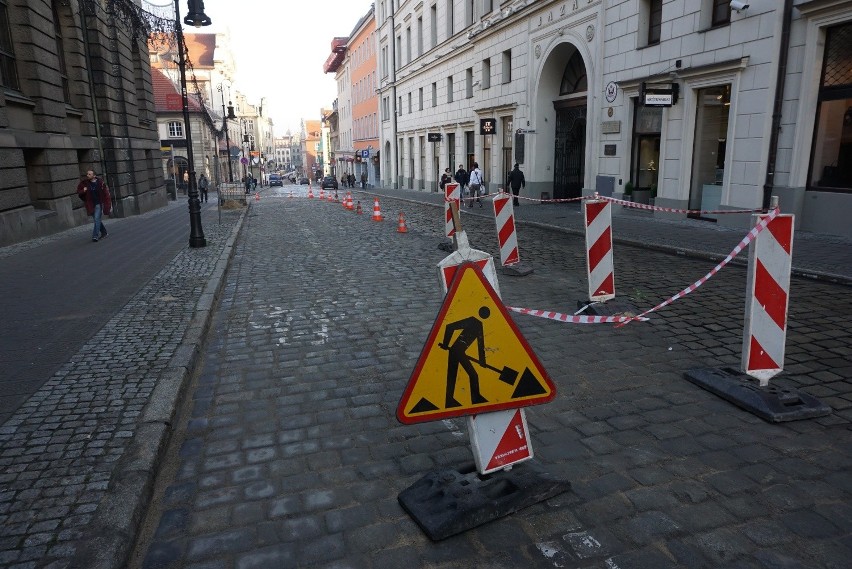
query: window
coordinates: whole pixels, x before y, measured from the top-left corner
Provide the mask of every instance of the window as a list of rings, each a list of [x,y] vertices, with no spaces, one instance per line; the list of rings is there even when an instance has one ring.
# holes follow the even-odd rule
[[[63,40],[58,10],[55,1],[52,4],[54,30],[54,34],[58,58],[59,74],[61,80],[64,98],[65,102],[70,103],[71,99],[65,56],[65,50],[63,46]]]
[[[383,78],[387,78],[389,73],[389,68],[388,49],[386,45],[382,49],[382,68]]]
[[[453,100],[453,78],[448,76],[447,81],[447,102],[452,104]]]
[[[663,0],[650,0],[648,26],[648,36],[647,45],[659,44],[660,40],[662,19],[662,8]]]
[[[466,27],[470,26],[473,24],[475,16],[474,12],[475,0],[466,0],[465,7],[465,21]]]
[[[456,163],[456,158],[455,133],[447,133],[446,137],[447,141],[448,157],[448,164],[452,169],[453,172],[455,172],[457,168]]]
[[[511,82],[511,50],[505,50],[502,55],[502,83],[507,83]]]
[[[466,98],[473,98],[473,69],[469,67],[466,71],[465,80],[465,84]]]
[[[490,88],[490,84],[491,66],[490,57],[482,61],[482,71],[481,86],[482,90]]]
[[[483,8],[483,14],[488,14],[493,11],[493,0],[482,0]]]
[[[5,87],[16,90],[20,89],[18,78],[14,53],[8,17],[7,4],[5,0],[0,0],[0,83]]]
[[[423,110],[424,104],[423,105],[424,97],[423,89],[421,86],[418,93],[419,97],[419,101],[418,110],[421,111]]]
[[[724,25],[730,23],[731,9],[730,4],[730,0],[713,0],[712,17],[711,26],[717,26]]]
[[[403,105],[402,97],[401,94],[398,98],[398,111],[400,116],[403,114],[402,109],[403,109],[402,105]]]
[[[432,5],[430,11],[430,26],[431,42],[430,47],[434,47],[438,44],[437,33],[437,5]]]
[[[432,106],[433,108],[437,106],[437,82],[433,82],[432,85]]]
[[[846,192],[852,191],[852,67],[849,63],[852,59],[852,23],[827,29],[821,82],[820,86],[808,189],[828,189]]]
[[[396,46],[395,61],[396,67],[398,70],[401,66],[402,56],[402,40],[401,36],[396,36]]]
[[[412,94],[410,91],[408,94],[408,111],[410,115],[412,112]]]
[[[446,30],[447,38],[451,38],[454,33],[453,19],[454,21],[454,0],[446,0]]]
[[[726,145],[728,133],[731,90],[731,85],[727,84],[696,90],[697,107],[695,122],[695,131],[689,204],[689,210],[717,210],[721,202],[725,167]]]
[[[172,121],[168,123],[169,138],[183,138],[183,124],[178,121]]]
[[[418,57],[422,55],[424,51],[423,34],[423,19],[421,15],[417,20],[417,55]]]

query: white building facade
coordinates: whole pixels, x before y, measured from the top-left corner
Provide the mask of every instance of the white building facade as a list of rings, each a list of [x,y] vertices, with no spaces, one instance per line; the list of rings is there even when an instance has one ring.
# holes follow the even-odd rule
[[[755,208],[767,205],[770,194],[780,196],[782,211],[796,213],[800,229],[852,236],[852,143],[852,7],[852,0],[755,0],[739,12],[726,0],[405,0],[379,0],[376,5],[383,185],[435,191],[441,170],[478,162],[491,192],[505,185],[507,171],[518,161],[528,180],[523,197],[573,198],[596,191],[617,196],[632,187],[632,199],[698,211]],[[743,227],[750,223],[749,216],[694,213],[693,217]]]

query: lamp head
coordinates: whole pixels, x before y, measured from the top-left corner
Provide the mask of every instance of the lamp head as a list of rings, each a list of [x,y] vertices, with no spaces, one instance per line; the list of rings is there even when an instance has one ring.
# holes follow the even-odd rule
[[[184,23],[196,27],[209,26],[212,22],[210,18],[204,13],[204,4],[203,0],[187,0],[188,4],[188,14],[184,19]]]

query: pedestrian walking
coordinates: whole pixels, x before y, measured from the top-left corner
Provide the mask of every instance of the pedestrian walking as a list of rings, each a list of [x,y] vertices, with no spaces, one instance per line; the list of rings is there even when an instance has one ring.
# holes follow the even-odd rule
[[[96,177],[93,170],[88,170],[84,178],[82,178],[77,187],[77,194],[84,202],[88,215],[92,216],[94,221],[92,235],[92,241],[97,243],[99,239],[107,238],[108,233],[102,221],[102,214],[110,215],[111,211],[111,199],[109,190],[106,185],[100,178]]]
[[[450,167],[447,167],[441,177],[440,182],[440,188],[444,191],[446,184],[453,182],[453,178]]]
[[[367,174],[366,172],[362,172],[361,176],[361,180],[362,188],[365,189],[367,188]]]
[[[468,180],[468,174],[463,165],[459,164],[458,170],[455,172],[454,177],[455,181],[459,184],[460,196],[464,196],[467,188]]]
[[[243,179],[244,184],[245,188],[245,194],[249,194],[251,189],[251,179],[247,174]]]
[[[199,179],[198,183],[198,187],[200,194],[200,202],[208,202],[208,194],[209,182],[205,174],[202,173]]]
[[[519,164],[515,163],[513,168],[508,175],[507,184],[510,188],[513,195],[513,206],[519,206],[518,194],[521,188],[525,188],[525,178],[523,173],[519,168]]]
[[[483,176],[477,162],[473,162],[473,167],[468,176],[469,184],[469,190],[470,198],[469,207],[473,208],[474,197],[476,201],[482,208],[482,201],[480,197],[484,182]]]

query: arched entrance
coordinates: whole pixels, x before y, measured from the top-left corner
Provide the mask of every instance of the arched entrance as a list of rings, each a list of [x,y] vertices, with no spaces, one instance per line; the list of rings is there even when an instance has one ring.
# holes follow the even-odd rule
[[[552,182],[552,197],[556,199],[580,198],[585,183],[588,83],[585,63],[582,54],[574,44],[567,41],[553,47],[542,67],[538,85],[536,130],[539,138],[536,142],[544,161],[544,171],[551,155],[553,165],[552,180],[541,179],[545,186]],[[549,141],[552,136],[552,147]]]

